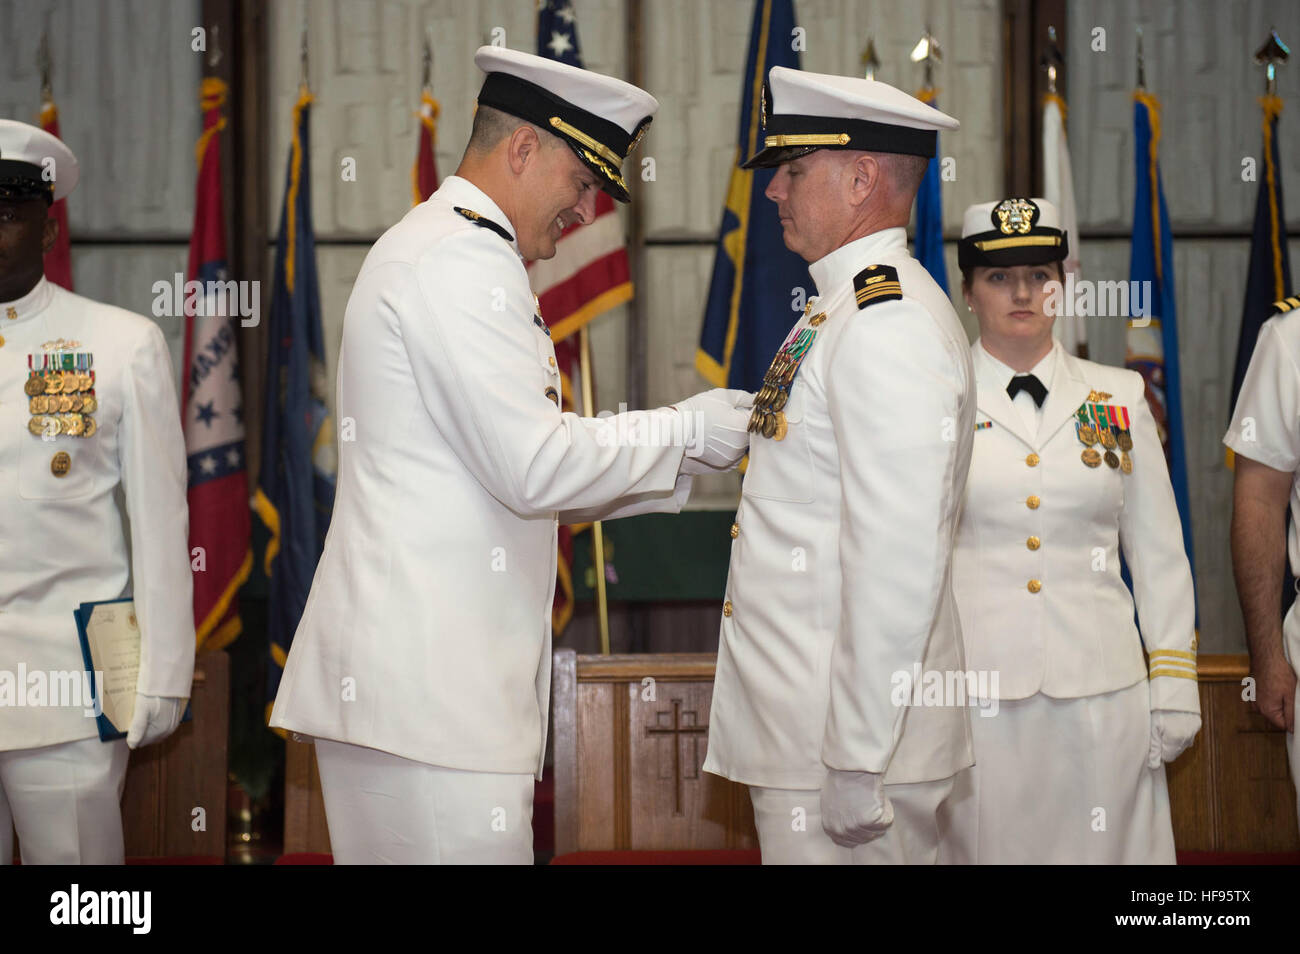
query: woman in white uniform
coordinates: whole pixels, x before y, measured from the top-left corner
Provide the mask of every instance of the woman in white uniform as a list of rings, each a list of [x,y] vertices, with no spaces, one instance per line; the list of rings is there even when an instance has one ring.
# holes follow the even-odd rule
[[[1174,843],[1164,767],[1191,743],[1200,726],[1192,580],[1165,458],[1139,373],[1075,358],[1053,340],[1052,329],[1068,242],[1055,207],[1041,199],[1015,198],[968,208],[959,249],[963,296],[979,321],[980,337],[972,347],[978,406],[966,501],[953,558],[953,577],[969,669],[985,696],[971,713],[976,766],[963,775],[947,805],[941,860],[959,863],[1174,863]],[[1121,578],[1121,553],[1132,577],[1132,594]]]

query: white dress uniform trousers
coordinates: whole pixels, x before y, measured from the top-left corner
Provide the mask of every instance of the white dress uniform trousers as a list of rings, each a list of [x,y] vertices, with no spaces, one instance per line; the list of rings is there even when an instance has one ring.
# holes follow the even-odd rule
[[[956,863],[1174,863],[1174,844],[1164,768],[1146,767],[1152,707],[1198,713],[1192,583],[1172,489],[1140,374],[1076,359],[1057,344],[1033,371],[1049,390],[1043,406],[1027,420],[1034,399],[1022,390],[1013,402],[1005,390],[1014,372],[976,344],[971,347],[978,384],[978,411],[966,499],[952,567],[968,663],[982,694],[972,719],[976,766],[961,778],[942,810],[941,860]],[[1076,435],[1075,412],[1088,401],[1127,410],[1132,428],[1131,474],[1103,463],[1091,468],[1081,459],[1086,447]],[[1134,623],[1134,602],[1119,573],[1121,548],[1132,576],[1142,637]],[[1143,637],[1152,659],[1143,662]]]
[[[724,607],[705,770],[751,786],[765,860],[850,862],[859,858],[916,862],[934,861],[934,811],[959,772],[972,763],[968,709],[895,702],[893,687],[898,673],[963,670],[961,635],[948,572],[971,446],[975,404],[968,342],[947,297],[907,251],[905,229],[879,231],[842,247],[809,266],[820,296],[790,334],[817,331],[784,405],[789,430],[781,441],[754,435],[737,516]],[[894,830],[878,847],[838,852],[822,832],[817,795],[829,768],[884,773],[886,795],[897,799]],[[807,836],[794,838],[786,803],[792,798],[808,808]],[[869,277],[901,292],[874,299]]]
[[[133,597],[143,640],[138,693],[169,697],[190,696],[195,645],[188,543],[185,451],[171,360],[161,331],[150,319],[80,297],[43,279],[21,300],[0,303],[0,518],[0,667],[13,681],[18,671],[83,674],[84,667],[73,612],[83,602]],[[118,804],[126,766],[125,743],[103,743],[82,699],[70,705],[21,705],[0,703],[0,783],[26,859],[121,859],[121,821],[109,822],[106,806]],[[25,387],[30,372],[64,354],[93,374],[95,432],[90,438],[28,428],[34,414]],[[122,492],[130,522],[130,551],[115,494]]]
[[[1290,508],[1291,518],[1287,546],[1292,575],[1300,579],[1300,310],[1292,309],[1267,320],[1261,328],[1234,412],[1233,423],[1223,440],[1233,451],[1276,470],[1293,474]],[[1289,663],[1300,677],[1300,598],[1292,604],[1283,624],[1283,649]],[[1287,745],[1292,781],[1300,794],[1300,732],[1287,733]],[[1300,689],[1298,685],[1294,711],[1300,712]],[[1245,418],[1252,418],[1253,427],[1244,427]],[[1297,812],[1300,818],[1300,797],[1298,793]]]

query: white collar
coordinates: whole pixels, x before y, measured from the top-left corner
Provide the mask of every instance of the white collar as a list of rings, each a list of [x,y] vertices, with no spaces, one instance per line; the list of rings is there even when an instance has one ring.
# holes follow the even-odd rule
[[[475,212],[507,230],[512,235],[511,244],[515,252],[519,254],[517,231],[509,219],[496,203],[483,191],[470,180],[454,175],[445,178],[434,194],[453,207],[463,207]]]
[[[981,338],[976,352],[987,374],[1003,390],[1016,375],[1026,373],[1015,371],[986,350]],[[1048,352],[1030,371],[1043,385],[1046,390],[1050,392],[1059,359],[1060,343],[1054,339],[1052,348]]]
[[[0,323],[0,334],[6,326],[11,326],[41,313],[53,301],[55,286],[43,275],[37,283],[27,294],[16,300],[7,302],[0,302]]]
[[[906,228],[898,227],[881,230],[847,243],[809,265],[809,271],[819,295],[824,296],[862,271],[865,266],[885,257],[897,257],[897,253],[906,251]]]

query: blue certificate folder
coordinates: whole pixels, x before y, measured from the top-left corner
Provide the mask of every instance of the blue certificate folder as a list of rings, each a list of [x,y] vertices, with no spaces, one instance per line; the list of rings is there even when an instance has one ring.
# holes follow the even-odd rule
[[[93,699],[99,699],[100,688],[96,683],[98,669],[92,655],[86,630],[95,607],[110,604],[133,604],[133,600],[129,598],[122,599],[82,603],[73,613],[77,624],[79,642]],[[101,704],[99,713],[96,717],[97,727],[101,741],[110,741],[126,738],[128,726],[117,727],[103,712]],[[192,720],[192,708],[188,703],[181,722]]]

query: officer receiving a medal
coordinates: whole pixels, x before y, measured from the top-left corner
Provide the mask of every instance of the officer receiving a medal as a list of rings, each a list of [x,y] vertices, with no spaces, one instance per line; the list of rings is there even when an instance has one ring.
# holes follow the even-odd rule
[[[126,740],[101,741],[92,703],[50,698],[42,704],[0,698],[0,865],[12,859],[11,825],[17,829],[23,864],[121,864],[124,852],[120,807],[129,749],[159,741],[174,731],[182,716],[193,676],[195,641],[187,531],[186,460],[172,366],[163,334],[150,319],[70,293],[43,277],[43,253],[53,245],[59,227],[47,208],[72,190],[78,178],[78,160],[59,139],[29,124],[0,119],[0,527],[0,675],[12,689],[19,672],[87,684],[74,612],[83,603],[132,597],[142,646],[134,709]],[[115,497],[120,489],[131,527],[128,541]]]
[[[937,811],[959,773],[973,762],[965,707],[919,707],[895,700],[896,675],[963,668],[960,633],[948,564],[967,472],[975,407],[969,344],[949,299],[907,250],[906,225],[940,129],[957,129],[957,121],[885,83],[774,67],[765,93],[764,146],[746,166],[778,168],[765,194],[777,204],[786,245],[807,261],[817,293],[776,354],[752,411],[750,457],[735,522],[704,770],[749,785],[763,863],[928,863],[937,858]]]
[[[710,391],[670,407],[596,419],[559,411],[560,371],[523,262],[551,257],[566,226],[592,220],[598,191],[629,201],[621,167],[658,109],[653,97],[631,84],[543,58],[484,46],[474,58],[485,74],[468,148],[455,175],[380,238],[364,261],[346,309],[338,374],[337,412],[356,421],[356,440],[341,442],[337,493],[330,529],[273,708],[271,724],[314,738],[335,862],[531,863],[533,776],[540,778],[546,746],[558,522],[680,509],[695,475],[731,469],[746,452],[750,393]],[[628,441],[635,433],[664,436],[658,441]]]
[[[980,337],[971,347],[978,388],[978,409],[965,503],[952,567],[969,670],[992,674],[972,721],[976,761],[945,806],[942,860],[963,863],[1174,863],[1174,842],[1164,766],[1191,744],[1200,726],[1192,579],[1165,459],[1140,374],[1072,357],[1053,337],[1049,282],[1063,282],[1068,243],[1055,206],[1041,199],[1012,198],[973,206],[965,212],[959,251],[963,296],[979,322]],[[1121,577],[1121,554],[1132,577],[1132,595]]]

